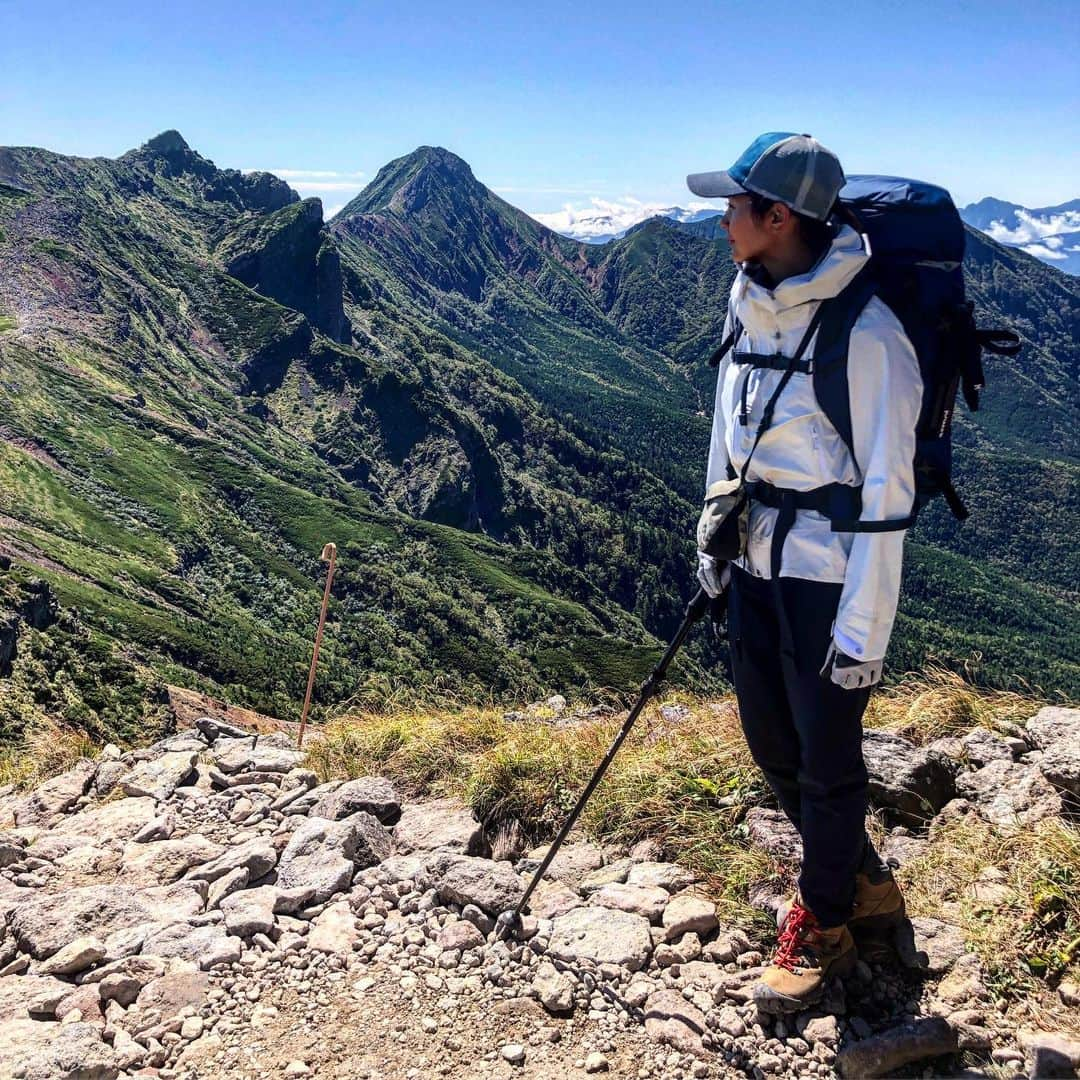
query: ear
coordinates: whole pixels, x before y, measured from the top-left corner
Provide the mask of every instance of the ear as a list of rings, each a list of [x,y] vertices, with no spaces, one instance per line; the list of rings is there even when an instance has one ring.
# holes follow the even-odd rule
[[[782,232],[794,224],[794,217],[790,208],[783,203],[777,202],[768,211],[767,222],[770,229],[775,232]]]

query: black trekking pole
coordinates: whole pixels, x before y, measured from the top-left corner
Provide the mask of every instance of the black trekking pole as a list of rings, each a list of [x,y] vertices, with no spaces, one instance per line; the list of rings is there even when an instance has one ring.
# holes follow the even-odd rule
[[[658,664],[642,685],[638,698],[622,726],[537,869],[516,908],[502,913],[498,916],[496,937],[500,939],[511,933],[518,937],[521,929],[521,916],[532,894],[593,793],[648,700],[654,695],[665,678],[669,667],[685,640],[692,626],[704,616],[710,604],[710,596],[701,588],[686,607],[683,621]]]

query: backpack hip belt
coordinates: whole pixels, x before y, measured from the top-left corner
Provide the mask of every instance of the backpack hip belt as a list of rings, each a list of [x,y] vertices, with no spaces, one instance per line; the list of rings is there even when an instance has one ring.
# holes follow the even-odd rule
[[[915,523],[916,514],[912,513],[902,518],[864,521],[859,520],[862,509],[862,486],[835,483],[808,490],[798,490],[779,487],[764,481],[757,480],[747,483],[747,494],[751,500],[778,510],[812,510],[829,519],[832,532],[882,532],[906,530]]]

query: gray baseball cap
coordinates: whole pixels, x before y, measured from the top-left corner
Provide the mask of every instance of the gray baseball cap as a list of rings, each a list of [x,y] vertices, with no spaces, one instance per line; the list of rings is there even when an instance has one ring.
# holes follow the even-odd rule
[[[692,174],[687,177],[687,185],[693,193],[705,198],[728,197],[753,192],[785,204],[797,213],[822,221],[827,219],[845,180],[839,159],[812,136],[783,132],[772,132],[760,135],[728,170]]]

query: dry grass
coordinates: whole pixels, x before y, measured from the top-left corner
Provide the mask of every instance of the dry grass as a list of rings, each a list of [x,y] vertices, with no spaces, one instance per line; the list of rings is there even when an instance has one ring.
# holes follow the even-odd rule
[[[567,814],[621,725],[624,714],[603,716],[561,727],[538,709],[515,721],[495,707],[431,710],[404,706],[338,718],[326,728],[324,741],[311,747],[308,760],[324,779],[375,773],[391,776],[412,795],[453,794],[465,800],[492,830],[511,824],[532,841],[549,840]],[[790,879],[795,868],[783,866],[747,843],[742,822],[747,807],[769,799],[747,750],[732,699],[709,703],[671,693],[646,709],[581,817],[584,832],[602,842],[630,845],[646,838],[705,877],[724,919],[767,933],[767,919],[746,903],[749,885],[765,880]],[[992,993],[1013,1001],[1055,984],[1067,972],[1074,978],[1080,959],[1080,830],[1058,819],[1018,832],[1003,831],[970,816],[937,832],[925,856],[902,868],[902,879],[913,914],[932,914],[962,927],[971,947],[983,957]],[[866,724],[898,731],[920,743],[980,726],[1000,733],[1013,730],[1044,704],[1033,695],[978,689],[954,672],[936,668],[874,696]],[[1006,902],[989,905],[971,886],[988,867],[1001,872],[1011,893]],[[881,840],[887,825],[879,813],[869,823],[871,834]]]
[[[925,672],[907,674],[901,683],[877,692],[872,699],[865,720],[866,725],[895,731],[919,743],[968,731],[977,725],[998,733],[1008,732],[1010,725],[1020,724],[1034,713],[1044,703],[1035,695],[976,687],[960,673],[941,667],[928,667]]]
[[[19,789],[32,787],[70,768],[79,758],[96,756],[100,748],[87,733],[66,727],[51,719],[44,719],[27,731],[19,743],[0,751],[0,785],[14,784]]]

